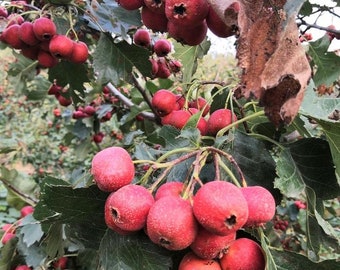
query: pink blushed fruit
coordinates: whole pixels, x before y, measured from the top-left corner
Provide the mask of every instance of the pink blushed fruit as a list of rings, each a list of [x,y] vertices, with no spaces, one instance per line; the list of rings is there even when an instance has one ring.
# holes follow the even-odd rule
[[[30,205],[29,205],[22,207],[20,210],[21,218],[22,218],[34,212],[34,207]]]
[[[161,89],[156,92],[152,98],[151,102],[153,107],[154,107],[161,117],[168,114],[172,111],[174,110],[176,103],[176,95],[170,91],[165,89]]]
[[[221,266],[220,265],[216,260],[208,259],[203,259],[198,256],[192,252],[188,252],[182,259],[180,262],[178,270],[221,270]]]
[[[181,250],[189,247],[196,237],[197,231],[197,223],[193,214],[190,202],[179,197],[173,196],[166,196],[156,201],[150,209],[147,219],[146,230],[147,228],[147,234],[151,241],[169,250]]]
[[[247,270],[265,270],[265,261],[264,252],[259,244],[252,240],[247,238],[239,238],[232,242],[229,246],[226,253],[220,260],[220,264],[223,270],[240,270],[238,269]]]
[[[130,184],[134,177],[135,173],[135,168],[131,158],[129,154],[125,149],[121,147],[117,147],[113,146],[102,150],[95,155],[92,160],[92,165],[91,172],[93,176],[94,180],[100,190],[110,192],[115,191],[124,186]]]
[[[156,201],[157,200],[166,196],[177,196],[177,197],[181,196],[182,190],[183,192],[184,184],[181,182],[169,182],[162,184],[157,190],[154,197]]]
[[[207,128],[208,130],[208,134],[215,136],[220,130],[226,127],[232,123],[233,122],[237,121],[237,117],[236,116],[231,110],[227,109],[219,109],[211,113],[210,117],[208,119],[208,124]]]
[[[247,202],[249,215],[246,224],[243,226],[247,227],[260,226],[271,220],[274,217],[276,208],[275,199],[269,191],[263,187],[259,186],[249,186],[241,188],[241,191]]]
[[[152,195],[149,190],[142,186],[138,185],[131,184],[125,186],[114,192],[109,196],[106,202],[105,209],[105,220],[112,219],[115,225],[123,230],[128,231],[137,231],[141,229],[145,226],[147,216],[150,208],[154,204],[154,199]]]
[[[242,227],[246,223],[248,216],[248,205],[240,189],[231,183],[224,181],[212,181],[205,184],[198,190],[193,199],[193,211],[196,218],[201,225],[210,232],[220,235],[227,235],[236,231]]]
[[[190,247],[195,254],[201,258],[206,259],[211,259],[220,258],[226,250],[229,244],[236,239],[236,232],[231,233],[224,236],[219,235],[212,233],[208,231],[202,227],[200,227],[196,237],[194,241]]]

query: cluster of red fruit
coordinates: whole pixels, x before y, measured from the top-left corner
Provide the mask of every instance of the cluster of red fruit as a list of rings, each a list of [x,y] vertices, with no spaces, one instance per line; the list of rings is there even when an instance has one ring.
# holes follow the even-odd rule
[[[168,40],[164,38],[158,38],[153,44],[151,35],[148,29],[138,29],[133,36],[133,40],[135,44],[141,46],[150,50],[154,54],[150,56],[150,61],[152,65],[152,76],[155,78],[167,78],[173,73],[177,73],[181,70],[182,64],[177,60],[169,58],[169,55],[172,50],[172,43]]]
[[[33,60],[37,60],[41,67],[49,68],[55,66],[62,59],[78,64],[83,63],[87,60],[89,54],[87,45],[84,42],[71,40],[68,36],[57,33],[57,28],[54,22],[49,17],[40,17],[32,21],[27,21],[19,14],[14,13],[9,15],[4,13],[7,17],[7,25],[0,36],[0,40],[15,49],[19,50],[26,57]]]
[[[178,41],[191,46],[198,45],[205,39],[208,28],[216,35],[220,37],[228,37],[234,35],[235,33],[237,22],[237,15],[239,11],[239,3],[237,2],[233,3],[226,11],[225,15],[228,19],[227,25],[216,13],[210,6],[207,0],[197,0],[193,1],[185,0],[116,0],[120,6],[127,10],[132,10],[141,9],[141,17],[144,25],[148,28],[156,32],[168,32],[169,35]]]
[[[263,270],[265,266],[265,258],[261,246],[252,240],[245,238],[236,238],[236,232],[242,228],[261,226],[272,219],[275,213],[275,200],[268,190],[260,186],[253,186],[240,188],[227,181],[211,181],[200,187],[196,193],[191,195],[185,194],[186,186],[181,182],[169,182],[162,184],[154,193],[142,185],[132,184],[135,174],[134,164],[129,154],[123,147],[109,147],[99,152],[93,157],[91,171],[95,182],[100,190],[110,193],[105,204],[105,222],[109,228],[120,234],[125,235],[144,230],[152,242],[169,250],[183,250],[187,248],[191,248],[190,255],[184,257],[180,269],[194,269],[190,266],[200,261],[216,263],[222,269],[244,269]],[[231,266],[238,266],[235,268],[228,268]]]
[[[151,102],[161,119],[162,125],[170,125],[179,129],[182,129],[193,115],[198,114],[200,115],[197,123],[197,127],[200,131],[201,135],[209,135],[214,136],[221,130],[237,120],[236,116],[230,109],[218,109],[209,114],[210,106],[208,102],[202,97],[198,97],[197,99],[187,102],[184,96],[180,94],[177,95],[170,91],[165,89],[160,89],[153,95]]]

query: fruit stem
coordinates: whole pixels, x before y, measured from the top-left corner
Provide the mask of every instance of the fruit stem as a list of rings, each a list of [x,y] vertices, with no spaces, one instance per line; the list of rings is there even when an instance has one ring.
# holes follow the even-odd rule
[[[191,152],[194,150],[191,148],[182,148],[178,149],[175,149],[164,154],[155,161],[156,164],[160,164],[170,156],[179,153],[185,152],[189,152],[190,153],[180,157],[169,162],[164,163],[158,168],[164,167],[168,167],[165,171],[167,172],[169,168],[169,170],[175,165],[195,155],[197,151]],[[151,166],[146,172],[140,181],[141,185],[146,185],[152,172],[156,169]],[[152,192],[157,186],[158,186],[162,179],[157,179],[157,180],[150,188]]]
[[[286,149],[281,145],[281,144],[274,140],[264,135],[256,133],[249,133],[250,136],[260,139],[271,142],[273,144],[280,148],[282,150]]]
[[[204,147],[208,150],[214,153],[216,153],[220,156],[222,156],[226,158],[236,169],[241,179],[242,186],[246,187],[247,185],[244,175],[241,169],[234,158],[229,154],[221,150],[214,147]],[[220,158],[221,157],[217,157],[221,160],[218,160],[219,165],[224,164]],[[229,168],[225,166],[228,170],[230,170]],[[240,183],[237,180],[238,184]],[[234,178],[236,179],[235,176]]]
[[[221,180],[221,175],[219,163],[220,157],[216,152],[214,153],[213,154],[214,165],[215,171],[215,181],[217,181]]]
[[[234,174],[232,172],[221,159],[219,155],[218,157],[218,163],[221,168],[223,168],[226,173],[230,176],[232,181],[237,187],[241,187],[240,183],[239,182],[236,178]]]
[[[222,129],[217,133],[216,137],[220,137],[221,136],[227,131],[235,127],[244,122],[252,119],[255,118],[265,115],[265,112],[262,110],[247,116],[234,122],[233,122],[229,125]]]

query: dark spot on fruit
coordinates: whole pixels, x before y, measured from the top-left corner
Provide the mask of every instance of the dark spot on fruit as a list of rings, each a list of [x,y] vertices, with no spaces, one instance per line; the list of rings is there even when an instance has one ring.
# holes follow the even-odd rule
[[[231,215],[230,217],[225,219],[225,224],[228,228],[232,228],[236,223],[236,217],[235,215]]]
[[[186,12],[186,8],[184,4],[180,4],[179,6],[175,6],[174,8],[174,12],[175,14],[184,15]]]
[[[160,244],[163,246],[168,246],[172,243],[170,241],[164,238],[160,238]]]
[[[47,33],[42,36],[43,38],[43,40],[50,40],[52,36],[49,34]]]
[[[115,220],[116,219],[119,217],[118,211],[116,209],[112,208],[111,211],[112,216]]]

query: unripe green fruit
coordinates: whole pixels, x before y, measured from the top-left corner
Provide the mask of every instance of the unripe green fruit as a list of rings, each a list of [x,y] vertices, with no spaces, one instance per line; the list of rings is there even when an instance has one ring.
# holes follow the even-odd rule
[[[100,151],[93,157],[92,162],[91,172],[97,185],[100,190],[107,192],[111,192],[115,191],[124,186],[130,184],[134,177],[135,173],[135,168],[131,158],[128,152],[124,148],[120,147],[110,147]]]

